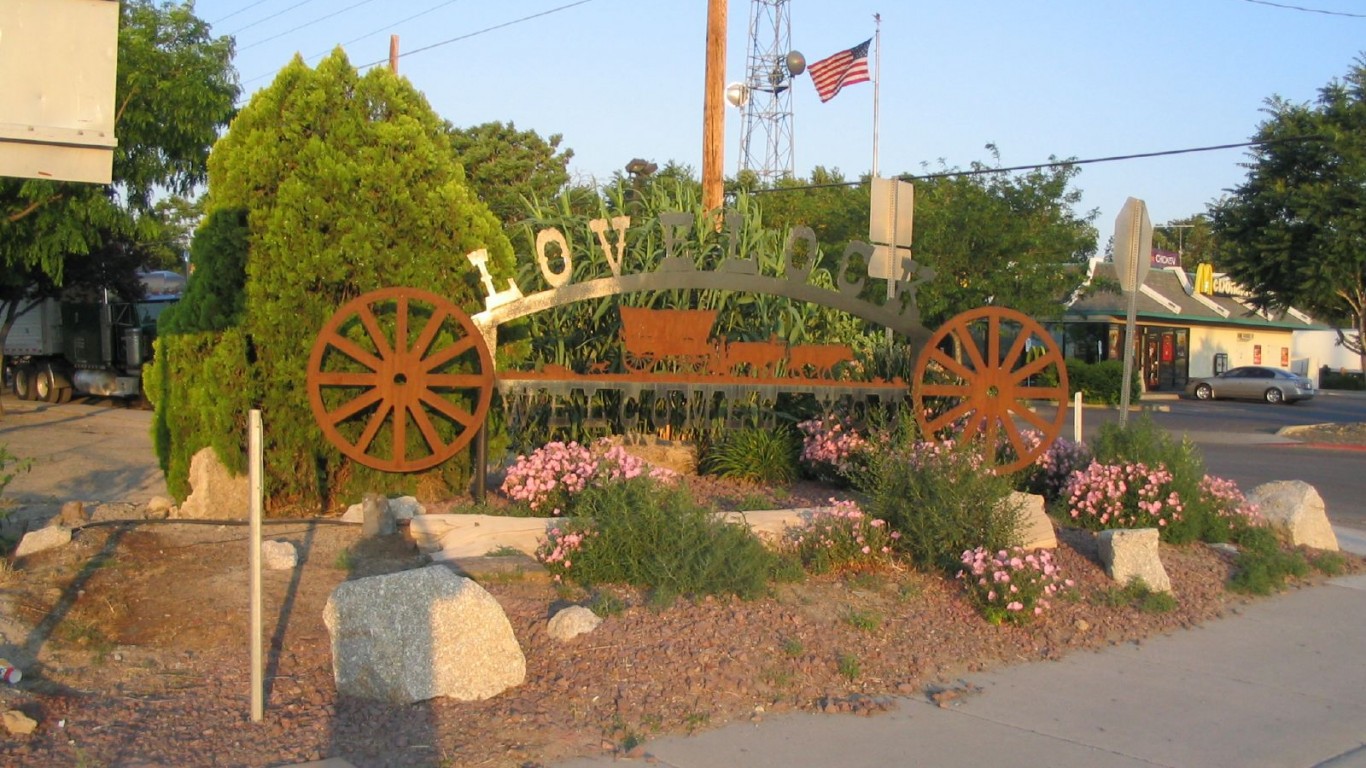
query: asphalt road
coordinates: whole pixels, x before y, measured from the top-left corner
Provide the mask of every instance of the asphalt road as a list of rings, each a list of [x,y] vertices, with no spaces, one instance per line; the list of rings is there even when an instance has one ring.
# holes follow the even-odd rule
[[[155,496],[169,496],[151,443],[152,412],[128,407],[120,401],[73,402],[61,405],[19,400],[8,394],[3,397],[4,416],[0,418],[0,442],[14,457],[31,460],[31,469],[17,474],[4,490],[4,498],[18,506],[0,525],[0,533],[12,538],[17,526],[41,525],[67,501],[83,501],[90,505],[116,502],[145,503]]]

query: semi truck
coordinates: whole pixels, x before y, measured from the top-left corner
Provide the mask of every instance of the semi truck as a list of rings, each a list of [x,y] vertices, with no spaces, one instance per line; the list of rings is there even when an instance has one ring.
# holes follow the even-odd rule
[[[141,366],[150,361],[157,320],[163,310],[179,299],[185,279],[174,272],[153,272],[142,275],[147,297],[138,301],[76,302],[47,298],[17,317],[4,343],[6,374],[16,398],[64,404],[77,394],[133,398],[141,397]]]

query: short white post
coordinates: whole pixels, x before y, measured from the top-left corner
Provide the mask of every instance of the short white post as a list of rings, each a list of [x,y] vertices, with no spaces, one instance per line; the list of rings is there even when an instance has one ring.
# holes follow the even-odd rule
[[[1082,434],[1083,425],[1082,414],[1082,391],[1076,391],[1073,396],[1074,428],[1074,441],[1079,443],[1083,441]]]
[[[260,410],[254,409],[249,412],[249,471],[250,525],[249,544],[251,648],[250,652],[251,718],[252,722],[262,722],[264,706],[262,627],[262,477],[263,473],[262,450],[262,423]]]

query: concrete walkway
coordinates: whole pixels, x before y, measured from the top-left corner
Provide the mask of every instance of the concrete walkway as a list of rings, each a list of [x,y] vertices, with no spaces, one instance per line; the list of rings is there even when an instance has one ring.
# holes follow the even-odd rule
[[[897,711],[875,716],[796,714],[730,726],[690,737],[669,737],[644,745],[652,763],[667,768],[783,768],[919,766],[978,768],[983,765],[1112,768],[1155,766],[1217,768],[1366,767],[1366,664],[1361,657],[1366,633],[1366,576],[1353,576],[1251,602],[1228,617],[1195,629],[1095,652],[1075,653],[1060,661],[1030,663],[964,679],[981,690],[942,708],[924,698],[900,698]],[[1366,532],[1338,528],[1341,548],[1366,555]],[[604,757],[558,763],[555,768],[590,768],[630,762]]]

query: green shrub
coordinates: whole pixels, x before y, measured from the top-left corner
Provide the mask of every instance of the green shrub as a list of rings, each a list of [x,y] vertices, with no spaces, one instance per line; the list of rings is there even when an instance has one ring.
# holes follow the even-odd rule
[[[1366,379],[1358,372],[1334,371],[1325,367],[1320,369],[1320,375],[1319,386],[1323,389],[1348,390],[1361,390],[1366,389]]]
[[[623,584],[649,589],[665,599],[682,595],[732,594],[749,599],[765,594],[776,559],[744,525],[728,524],[694,501],[684,487],[665,485],[643,476],[587,490],[574,497],[564,524],[552,530],[536,555],[558,581],[568,578],[585,586],[600,584]]]
[[[868,515],[885,520],[899,536],[897,547],[921,568],[956,569],[963,552],[982,546],[994,551],[1018,544],[1022,510],[1010,501],[1012,478],[988,472],[977,451],[947,443],[915,442],[900,446],[883,432],[869,439],[875,447],[867,452],[867,465],[854,472],[854,486],[868,497],[864,507]]]
[[[799,437],[789,425],[780,425],[773,429],[746,428],[724,434],[708,445],[699,465],[701,472],[726,478],[773,485],[787,485],[797,478],[798,471]]]
[[[1092,364],[1073,357],[1064,361],[1067,368],[1070,389],[1074,392],[1081,392],[1086,402],[1116,405],[1122,403],[1123,361],[1109,360],[1102,361]],[[1131,377],[1131,398],[1136,400],[1141,390],[1136,365]]]
[[[1283,549],[1274,532],[1267,527],[1253,527],[1243,532],[1236,541],[1240,550],[1234,561],[1234,573],[1229,582],[1229,587],[1232,591],[1250,594],[1267,595],[1282,589],[1289,577],[1302,577],[1308,573],[1309,564],[1302,553]]]

